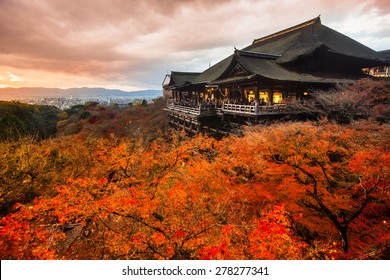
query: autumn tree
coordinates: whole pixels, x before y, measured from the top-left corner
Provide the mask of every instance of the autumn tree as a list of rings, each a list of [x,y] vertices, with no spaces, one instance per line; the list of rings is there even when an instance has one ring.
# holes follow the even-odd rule
[[[317,90],[309,94],[303,103],[297,102],[291,106],[301,113],[318,119],[322,118],[326,118],[331,121],[341,124],[349,124],[355,120],[366,119],[372,118],[380,122],[389,122],[389,112],[390,114],[389,104],[390,83],[387,81],[375,81],[368,79],[362,79],[352,85],[339,85],[338,87],[326,90]]]
[[[297,215],[296,221],[309,225],[309,221],[325,224],[329,221],[338,232],[340,236],[341,246],[344,252],[348,252],[350,245],[349,231],[354,230],[354,235],[366,227],[358,220],[364,220],[369,208],[376,208],[378,212],[370,215],[376,216],[374,225],[381,227],[386,219],[386,214],[389,209],[389,160],[388,131],[387,127],[376,126],[374,130],[371,123],[367,124],[361,123],[358,130],[326,124],[317,127],[310,124],[282,125],[273,128],[262,141],[270,164],[271,172],[278,172],[280,182],[277,190],[282,193],[282,189],[286,189],[289,199],[294,199],[291,209],[297,214],[299,210],[298,206],[303,207],[304,220]],[[319,225],[314,225],[314,231],[320,231]],[[375,231],[371,231],[371,236],[376,235]],[[382,246],[387,246],[387,240]]]

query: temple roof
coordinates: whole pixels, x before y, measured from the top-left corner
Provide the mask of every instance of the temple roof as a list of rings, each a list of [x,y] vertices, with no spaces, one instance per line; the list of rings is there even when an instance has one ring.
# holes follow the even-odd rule
[[[311,83],[326,83],[353,82],[348,77],[340,78],[321,76],[317,76],[305,73],[299,73],[287,69],[283,67],[276,62],[279,56],[271,55],[267,56],[263,55],[256,56],[249,52],[236,50],[236,51],[229,65],[223,73],[212,82],[216,84],[247,81],[254,78],[278,81],[304,82]],[[235,69],[239,69],[241,74],[242,75],[230,75]]]
[[[388,50],[384,50],[377,52],[379,53],[383,56],[388,60],[390,60],[390,49]]]
[[[167,88],[172,87],[180,87],[185,86],[185,85],[194,83],[196,79],[201,73],[199,72],[185,72],[171,71],[171,74],[169,75],[170,79],[169,83],[163,86]]]
[[[298,56],[312,51],[321,46],[324,46],[333,51],[338,53],[357,57],[382,60],[383,56],[379,53],[360,43],[347,36],[340,33],[326,26],[322,25],[319,16],[317,18],[259,39],[254,40],[252,45],[248,46],[244,50],[267,53],[277,53],[282,55],[280,62],[285,62],[294,59]]]
[[[320,16],[310,20],[275,33],[254,40],[252,44],[241,50],[235,49],[234,53],[201,73],[187,73],[187,77],[181,72],[175,72],[177,77],[172,77],[176,86],[185,85],[189,83],[197,84],[218,83],[225,81],[237,81],[243,78],[244,74],[236,76],[237,72],[232,72],[232,68],[240,66],[246,73],[246,79],[255,77],[283,81],[336,83],[351,79],[357,79],[361,73],[361,68],[385,65],[390,65],[389,51],[378,52],[332,29],[321,24]]]
[[[321,24],[320,16],[319,16],[315,18],[299,24],[277,32],[263,37],[258,39],[254,39],[253,44],[254,45],[262,42],[267,41],[273,38],[282,36],[283,35],[303,28],[309,25],[315,24],[317,23]]]

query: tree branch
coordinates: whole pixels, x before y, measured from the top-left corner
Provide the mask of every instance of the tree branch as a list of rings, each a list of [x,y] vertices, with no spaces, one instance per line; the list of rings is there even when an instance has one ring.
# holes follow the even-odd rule
[[[128,218],[130,218],[144,225],[149,228],[161,233],[168,239],[170,239],[170,238],[161,228],[151,225],[144,221],[142,220],[144,219],[134,216],[133,216],[129,214],[122,214],[115,211],[111,213],[112,214]]]

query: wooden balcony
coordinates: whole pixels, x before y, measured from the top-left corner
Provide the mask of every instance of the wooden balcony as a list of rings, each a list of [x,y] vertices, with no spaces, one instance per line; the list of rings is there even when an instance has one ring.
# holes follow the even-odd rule
[[[188,105],[184,105],[173,102],[169,100],[168,101],[167,106],[165,110],[173,112],[176,112],[188,115],[188,116],[197,117],[202,117],[215,116],[217,113],[217,108],[209,106],[201,105],[192,106]]]
[[[225,114],[248,116],[278,115],[287,114],[292,112],[292,108],[284,104],[276,104],[269,106],[264,106],[232,104],[223,104],[219,109],[214,106],[200,105],[193,106],[178,102],[174,102],[169,99],[167,106],[165,110],[169,111],[173,113],[180,113],[192,118],[197,117],[207,117]]]
[[[269,115],[286,114],[291,112],[291,108],[285,104],[276,104],[269,106],[244,105],[234,104],[223,104],[221,110],[224,114],[232,114],[243,115],[254,116]]]

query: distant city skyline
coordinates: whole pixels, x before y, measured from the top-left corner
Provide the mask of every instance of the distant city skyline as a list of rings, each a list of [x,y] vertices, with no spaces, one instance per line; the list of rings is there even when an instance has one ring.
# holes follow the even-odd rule
[[[234,47],[242,48],[250,44],[255,39],[308,20],[321,14],[323,24],[344,34],[377,51],[390,49],[390,6],[387,0],[355,0],[339,1],[333,0],[309,1],[283,0],[279,1],[261,0],[243,0],[239,1],[225,0],[210,1],[202,0],[189,0],[185,1],[163,0],[130,1],[122,0],[84,0],[80,1],[44,0],[0,0],[0,88],[9,87],[57,87],[61,88],[84,87],[99,87],[129,91],[147,89],[160,89],[164,76],[172,70],[181,71],[203,71],[227,56],[233,53]]]

